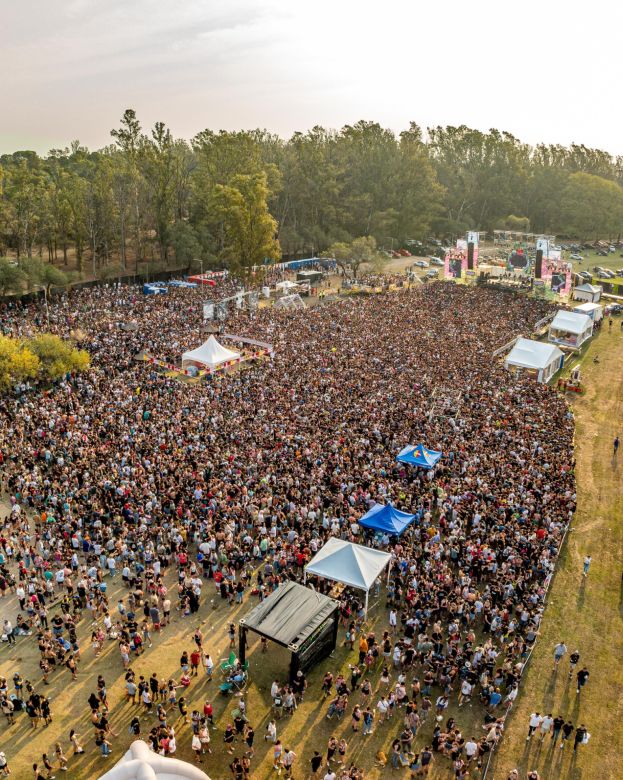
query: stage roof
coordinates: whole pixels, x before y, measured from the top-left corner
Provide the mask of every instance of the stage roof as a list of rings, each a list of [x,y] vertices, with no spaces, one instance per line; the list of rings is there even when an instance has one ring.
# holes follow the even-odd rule
[[[295,651],[339,607],[338,602],[311,589],[294,582],[283,583],[240,621],[240,625]]]

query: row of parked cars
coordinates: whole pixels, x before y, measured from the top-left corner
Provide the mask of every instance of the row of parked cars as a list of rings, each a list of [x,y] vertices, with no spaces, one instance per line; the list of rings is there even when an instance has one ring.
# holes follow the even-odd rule
[[[604,279],[614,279],[618,277],[623,277],[623,268],[617,269],[616,270],[606,269],[600,266],[594,266],[593,273],[586,271],[579,271],[578,276],[590,282],[595,275],[599,278]]]

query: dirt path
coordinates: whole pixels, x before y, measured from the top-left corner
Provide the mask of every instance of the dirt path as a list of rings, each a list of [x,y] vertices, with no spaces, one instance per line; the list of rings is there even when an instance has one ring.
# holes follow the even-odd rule
[[[587,393],[575,399],[578,508],[553,583],[539,641],[523,683],[519,701],[507,724],[506,735],[488,778],[506,780],[510,769],[517,767],[523,780],[527,771],[538,769],[541,780],[560,778],[612,780],[623,777],[622,727],[623,709],[623,592],[623,538],[621,480],[623,472],[623,454],[619,451],[618,462],[611,459],[614,434],[621,436],[623,405],[623,333],[618,320],[610,333],[605,330],[593,341],[584,358],[582,371]],[[541,747],[537,738],[526,741],[528,719],[533,711],[570,718],[575,725],[585,724],[591,736],[588,746],[581,746],[574,756],[571,748],[553,750],[548,737]],[[577,649],[581,654],[580,665],[586,665],[590,673],[589,680],[580,697],[576,693],[575,679],[568,681],[569,658],[564,658],[556,675],[552,673],[553,647],[564,640],[570,653]],[[593,557],[588,579],[582,576],[583,559],[587,554]],[[599,364],[592,363],[595,355],[599,356]]]

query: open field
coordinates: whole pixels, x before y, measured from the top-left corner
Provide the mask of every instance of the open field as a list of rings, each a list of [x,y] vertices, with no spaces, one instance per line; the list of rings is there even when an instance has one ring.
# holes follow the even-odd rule
[[[522,773],[537,768],[544,780],[559,778],[614,780],[623,777],[623,756],[621,752],[623,705],[623,668],[620,662],[623,652],[623,587],[621,577],[623,540],[621,479],[623,460],[613,461],[611,457],[613,436],[621,433],[621,415],[623,411],[623,339],[618,319],[610,332],[606,325],[583,356],[583,378],[588,392],[573,401],[576,422],[578,509],[559,562],[541,629],[541,635],[524,680],[518,703],[508,720],[505,737],[492,765],[491,778],[505,780],[510,769],[517,766]],[[541,748],[536,737],[526,743],[528,718],[534,710],[570,718],[575,725],[586,724],[592,739],[573,756],[571,750],[551,750],[547,740]],[[581,696],[577,697],[574,682],[567,679],[568,660],[564,659],[557,674],[552,673],[553,646],[562,640],[566,643],[570,653],[577,649],[591,676]],[[589,578],[582,578],[582,561],[587,554],[593,557]],[[601,362],[597,365],[592,362],[597,353]]]
[[[616,253],[611,253],[606,257],[599,256],[595,250],[583,251],[580,253],[584,259],[581,263],[572,260],[574,271],[586,270],[590,271],[597,265],[613,271],[623,268],[623,257],[621,257],[623,250],[617,249]],[[618,277],[620,281],[623,277]]]

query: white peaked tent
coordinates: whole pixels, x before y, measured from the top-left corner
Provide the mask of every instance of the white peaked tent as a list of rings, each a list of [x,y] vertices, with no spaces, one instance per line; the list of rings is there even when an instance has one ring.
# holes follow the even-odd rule
[[[210,368],[214,368],[226,362],[234,360],[240,357],[240,353],[227,349],[220,344],[212,334],[205,343],[194,350],[187,352],[182,355],[182,367],[184,368],[190,364],[199,364]]]
[[[166,757],[153,752],[143,740],[137,740],[132,743],[129,749],[125,754],[111,769],[101,776],[99,780],[211,780],[208,776],[196,766],[176,758]]]
[[[383,570],[390,564],[391,554],[336,538],[331,536],[325,544],[305,568],[305,580],[308,573],[313,574],[319,577],[332,580],[360,590],[364,590],[366,594],[365,603],[365,611],[367,616],[369,590]]]
[[[549,332],[549,341],[574,348],[579,348],[584,341],[591,337],[593,330],[593,320],[584,314],[573,311],[559,310],[556,314],[550,325]]]
[[[522,369],[534,374],[539,382],[544,383],[548,381],[564,363],[564,352],[554,345],[523,338],[519,338],[505,360],[506,367],[510,369]]]
[[[602,286],[594,285],[588,283],[577,285],[574,289],[573,294],[574,299],[591,302],[595,302],[599,301],[603,290]]]

